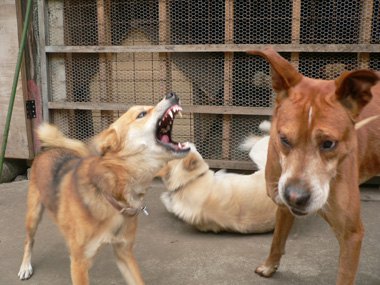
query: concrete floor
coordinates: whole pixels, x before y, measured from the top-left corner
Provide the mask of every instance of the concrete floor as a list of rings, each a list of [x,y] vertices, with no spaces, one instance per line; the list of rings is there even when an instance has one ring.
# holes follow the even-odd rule
[[[338,244],[330,229],[324,221],[316,216],[297,220],[287,243],[287,252],[278,271],[272,279],[261,278],[254,273],[254,268],[263,261],[269,252],[272,234],[252,235],[224,234],[207,234],[198,232],[166,212],[158,197],[163,190],[161,183],[155,182],[146,199],[150,215],[140,217],[135,253],[146,284],[157,285],[223,285],[262,284],[266,285],[281,284],[310,284],[335,284],[338,255]],[[29,281],[19,281],[17,275],[21,261],[24,236],[24,222],[27,181],[0,184],[0,284],[5,285],[19,284],[38,285],[70,285],[69,264],[69,257],[63,239],[47,214],[43,220],[37,234],[32,262],[35,272]],[[377,187],[362,190],[362,210],[366,233],[362,249],[360,266],[356,284],[374,285],[380,283],[380,222],[378,214],[380,210],[380,191]],[[110,247],[106,246],[99,253],[90,272],[91,284],[125,284],[116,266]]]

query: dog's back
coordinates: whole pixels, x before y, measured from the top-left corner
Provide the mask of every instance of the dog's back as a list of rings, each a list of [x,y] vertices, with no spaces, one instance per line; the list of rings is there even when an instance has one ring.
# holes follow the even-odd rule
[[[369,104],[364,108],[359,117],[359,122],[367,118],[374,116],[379,116],[372,121],[368,123],[361,128],[357,130],[358,136],[358,144],[360,172],[359,176],[360,178],[360,182],[364,182],[370,178],[376,175],[380,175],[380,105],[380,82],[372,88],[372,93],[373,97]],[[380,77],[380,73],[377,73],[379,77]]]
[[[52,148],[44,151],[37,156],[34,161],[31,170],[30,183],[30,187],[36,187],[40,194],[41,201],[48,209],[54,213],[56,213],[59,196],[60,186],[63,178],[73,169],[75,164],[77,164],[80,158],[76,152],[65,148]]]

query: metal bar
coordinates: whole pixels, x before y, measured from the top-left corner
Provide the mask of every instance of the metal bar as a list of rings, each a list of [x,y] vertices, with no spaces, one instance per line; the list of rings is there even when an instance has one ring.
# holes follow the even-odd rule
[[[244,52],[255,49],[262,49],[269,46],[264,44],[207,44],[203,45],[168,45],[134,46],[46,46],[43,52],[50,53],[119,53],[142,52],[166,52],[170,53],[175,52]],[[380,52],[380,44],[272,44],[269,45],[279,52],[337,52],[342,53],[351,52],[355,53],[359,52],[378,53]]]

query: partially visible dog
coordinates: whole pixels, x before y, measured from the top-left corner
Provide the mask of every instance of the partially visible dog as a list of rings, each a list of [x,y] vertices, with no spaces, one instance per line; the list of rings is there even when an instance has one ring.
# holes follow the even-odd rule
[[[265,183],[264,168],[250,175],[227,173],[223,171],[213,172],[192,143],[191,145],[191,153],[184,158],[172,160],[159,171],[158,176],[161,177],[168,191],[161,194],[161,199],[167,210],[201,231],[219,232],[223,231],[245,233],[261,233],[271,231],[274,227],[276,207],[275,203],[267,196]]]
[[[144,284],[132,251],[137,228],[138,214],[145,210],[143,199],[155,173],[169,160],[185,156],[190,150],[186,144],[174,143],[171,139],[171,130],[175,114],[181,110],[178,97],[173,93],[169,93],[157,106],[136,106],[131,108],[108,128],[95,137],[89,145],[64,137],[56,127],[46,124],[42,125],[37,132],[46,150],[35,158],[31,171],[28,196],[28,208],[26,218],[27,237],[25,242],[24,255],[18,276],[22,280],[30,278],[33,272],[31,264],[31,253],[38,224],[45,207],[49,210],[63,235],[70,251],[72,284],[83,285],[89,284],[88,272],[93,258],[101,245],[105,243],[112,243],[117,260],[117,265],[128,284]]]
[[[267,156],[269,141],[269,134],[262,137],[253,135],[246,138],[244,142],[240,145],[240,149],[244,151],[248,151],[250,159],[257,165],[258,169],[265,169],[266,164],[267,160]],[[267,134],[270,132],[271,124],[270,122],[265,120],[261,122],[258,129]]]
[[[334,80],[324,80],[308,78],[300,74],[291,64],[272,49],[268,48],[262,51],[253,51],[249,53],[266,58],[272,67],[272,84],[277,96],[273,115],[268,152],[268,161],[266,168],[267,193],[279,205],[276,217],[276,224],[270,253],[266,261],[255,272],[264,277],[270,277],[277,269],[284,251],[286,241],[294,220],[294,216],[303,216],[315,213],[320,214],[333,229],[340,245],[339,268],[336,284],[345,285],[354,284],[359,261],[360,251],[364,232],[360,212],[360,200],[359,183],[364,181],[380,173],[380,94],[379,73],[365,69],[344,73]]]

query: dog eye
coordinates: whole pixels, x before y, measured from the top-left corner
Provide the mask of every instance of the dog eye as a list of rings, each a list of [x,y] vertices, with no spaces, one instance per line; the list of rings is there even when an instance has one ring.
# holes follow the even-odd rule
[[[329,140],[325,140],[327,141],[322,142],[321,147],[320,145],[321,150],[327,151],[331,150],[335,148],[337,144],[337,142]]]
[[[146,111],[142,111],[142,112],[138,114],[137,119],[143,118],[147,113]]]
[[[283,145],[288,148],[292,147],[291,146],[290,142],[289,141],[286,136],[282,135],[280,135],[280,140],[282,144]]]

